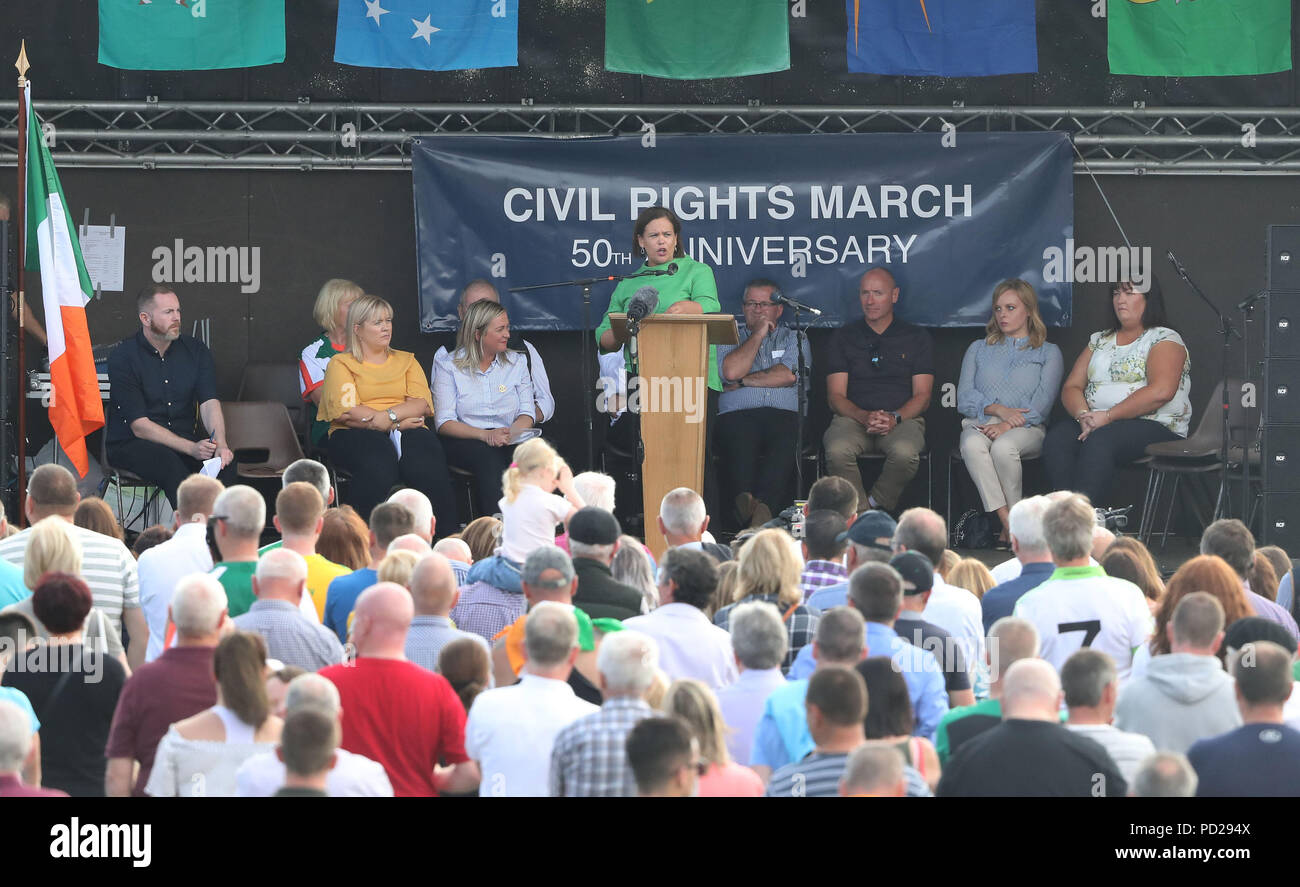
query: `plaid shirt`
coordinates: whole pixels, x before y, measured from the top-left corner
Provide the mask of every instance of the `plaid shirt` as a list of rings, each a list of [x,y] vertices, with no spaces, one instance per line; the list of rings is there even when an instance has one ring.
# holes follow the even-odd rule
[[[628,734],[639,721],[655,714],[649,705],[640,697],[615,697],[604,702],[599,711],[581,718],[562,730],[556,737],[551,756],[549,794],[553,797],[634,797],[638,794],[635,779],[626,757],[625,743]]]
[[[408,632],[405,650],[407,660],[437,674],[439,656],[442,648],[452,641],[462,638],[471,638],[486,645],[485,640],[477,634],[460,630],[453,626],[449,618],[430,615],[416,615],[413,619]]]
[[[786,626],[789,638],[789,649],[781,667],[783,674],[787,674],[801,648],[812,643],[820,616],[818,612],[802,604],[791,607],[781,605],[777,595],[752,595],[737,603],[747,603],[756,601],[767,602],[777,608]],[[731,604],[718,610],[714,617],[715,624],[729,631],[729,616],[736,604]]]
[[[310,672],[343,662],[344,654],[342,646],[333,632],[318,623],[313,623],[303,616],[298,606],[287,601],[269,599],[255,601],[247,612],[233,619],[236,628],[260,634],[266,639],[269,658],[279,659],[287,666],[298,666]]]
[[[511,593],[484,582],[477,582],[462,587],[459,602],[449,615],[458,629],[479,635],[490,644],[495,635],[515,622],[525,611],[526,603],[522,594]]]
[[[841,562],[813,559],[807,562],[801,576],[800,585],[805,603],[811,594],[820,588],[841,583],[847,579],[848,574],[846,569]]]

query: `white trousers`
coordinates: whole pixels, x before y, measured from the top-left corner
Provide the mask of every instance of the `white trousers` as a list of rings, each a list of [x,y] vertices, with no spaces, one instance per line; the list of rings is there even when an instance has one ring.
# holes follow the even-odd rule
[[[965,418],[960,439],[960,449],[965,466],[979,492],[985,511],[992,512],[1004,506],[1010,507],[1022,498],[1022,458],[1040,455],[1046,430],[1043,426],[1013,428],[992,441],[979,431],[974,420]]]

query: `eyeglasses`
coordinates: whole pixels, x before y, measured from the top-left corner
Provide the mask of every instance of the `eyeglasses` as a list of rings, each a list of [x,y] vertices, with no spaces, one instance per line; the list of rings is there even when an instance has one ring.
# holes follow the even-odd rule
[[[872,342],[869,347],[870,363],[873,369],[878,371],[882,368],[883,362],[883,357],[880,353],[880,342]]]
[[[742,302],[744,308],[749,309],[757,309],[779,307],[777,303],[768,301],[766,302],[750,300]]]

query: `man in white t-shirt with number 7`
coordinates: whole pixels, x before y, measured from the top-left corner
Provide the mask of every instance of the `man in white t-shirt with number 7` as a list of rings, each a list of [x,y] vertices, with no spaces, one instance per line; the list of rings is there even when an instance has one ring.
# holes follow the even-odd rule
[[[1128,678],[1135,649],[1147,641],[1155,626],[1140,588],[1125,580],[1108,577],[1100,567],[1090,566],[1089,557],[1096,514],[1086,495],[1073,494],[1052,504],[1044,513],[1043,530],[1056,570],[1048,579],[1019,599],[1013,615],[1031,621],[1041,637],[1041,657],[1059,670],[1071,654],[1086,646],[1106,653],[1114,659],[1121,683]]]

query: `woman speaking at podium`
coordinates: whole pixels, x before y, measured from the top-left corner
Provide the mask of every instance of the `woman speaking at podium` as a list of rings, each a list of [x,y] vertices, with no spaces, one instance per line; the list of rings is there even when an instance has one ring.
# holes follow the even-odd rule
[[[670,264],[676,264],[676,271],[671,274],[623,280],[615,288],[606,314],[595,333],[601,353],[615,352],[620,347],[611,328],[610,313],[625,313],[636,291],[646,285],[658,290],[658,302],[654,314],[692,314],[717,313],[721,311],[713,269],[685,255],[681,240],[681,221],[671,209],[656,205],[641,212],[634,225],[635,250],[646,260],[637,272],[667,270]],[[710,345],[708,359],[704,500],[710,514],[717,513],[711,462],[713,426],[721,390],[715,347]],[[621,450],[634,451],[639,433],[639,417],[629,410],[610,428],[607,440]],[[647,523],[653,518],[646,514]]]

